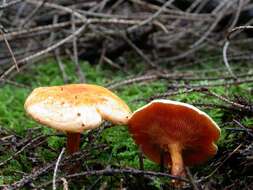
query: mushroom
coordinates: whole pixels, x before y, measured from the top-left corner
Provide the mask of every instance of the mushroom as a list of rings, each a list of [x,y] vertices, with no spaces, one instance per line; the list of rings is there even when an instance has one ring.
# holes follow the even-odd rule
[[[216,155],[217,147],[214,142],[217,141],[220,135],[220,130],[216,123],[205,113],[193,106],[188,104],[175,101],[159,99],[161,100],[155,100],[135,111],[130,118],[128,123],[130,132],[135,141],[146,156],[158,164],[162,160],[171,170],[172,175],[184,177],[185,175],[184,165],[193,165],[202,163],[212,156]],[[160,158],[161,152],[163,152],[163,159]]]
[[[69,84],[69,85],[46,87],[41,87],[34,89],[32,93],[27,98],[24,106],[27,113],[35,120],[40,123],[50,127],[67,133],[67,150],[69,154],[71,154],[79,150],[80,142],[80,133],[84,131],[96,128],[105,120],[109,121],[115,124],[126,124],[131,113],[129,108],[126,103],[113,93],[107,89],[101,86],[86,84]]]

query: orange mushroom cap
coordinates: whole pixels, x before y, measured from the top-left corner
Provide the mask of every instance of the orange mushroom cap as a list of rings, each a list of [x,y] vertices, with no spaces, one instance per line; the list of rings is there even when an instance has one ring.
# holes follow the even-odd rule
[[[195,107],[189,104],[168,100],[155,100],[134,112],[129,120],[129,130],[137,144],[138,144],[145,155],[156,163],[160,163],[160,159],[161,151],[164,150],[164,164],[169,165],[171,164],[171,157],[167,146],[176,144],[180,147],[184,165],[192,165],[201,163],[205,161],[210,157],[216,154],[217,146],[213,143],[217,141],[220,135],[220,130],[216,123],[206,114]]]
[[[42,87],[34,89],[27,99],[24,106],[27,113],[35,120],[50,127],[63,131],[72,132],[80,132],[97,127],[101,124],[103,120],[107,120],[115,124],[126,124],[131,113],[129,108],[126,103],[113,93],[107,89],[101,86],[86,84],[71,84],[69,85],[46,87]]]

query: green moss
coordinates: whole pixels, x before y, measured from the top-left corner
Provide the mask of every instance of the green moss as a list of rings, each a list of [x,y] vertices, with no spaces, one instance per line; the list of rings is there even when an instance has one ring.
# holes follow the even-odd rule
[[[66,138],[62,137],[53,136],[49,137],[48,138],[48,146],[53,149],[57,149],[55,150],[59,149],[64,146]]]
[[[33,88],[40,86],[60,85],[64,83],[61,72],[57,64],[52,58],[42,63],[33,65],[15,77],[16,81],[31,87],[32,88],[22,88],[11,85],[5,85],[0,88],[0,125],[16,133],[22,137],[26,135],[27,129],[39,126],[44,134],[52,135],[56,133],[54,130],[43,127],[26,116],[23,107],[24,101]],[[123,167],[132,167],[139,168],[138,148],[135,144],[128,132],[127,127],[120,127],[109,128],[105,129],[97,139],[95,143],[104,143],[108,145],[107,149],[101,153],[93,149],[94,158],[90,161],[90,164],[95,162],[104,165],[115,165]],[[144,101],[133,101],[137,99],[145,99],[160,93],[166,92],[170,85],[170,81],[162,80],[158,81],[138,84],[133,84],[126,86],[122,86],[114,92],[127,102],[133,111],[147,103]],[[87,83],[91,83],[99,85],[105,85],[109,82],[126,79],[126,73],[121,70],[113,70],[107,66],[93,66],[85,62],[81,62],[81,68],[85,75]],[[24,151],[18,160],[14,159],[8,164],[4,168],[0,168],[0,184],[13,182],[22,176],[14,173],[14,171],[30,172],[32,168],[32,164]],[[233,100],[242,96],[244,101],[253,101],[253,97],[249,92],[252,88],[252,84],[243,84],[232,87],[215,87],[211,88],[212,91]],[[65,145],[65,137],[51,136],[47,139],[48,148],[37,147],[35,151],[40,161],[44,163],[56,158],[57,154],[52,150],[58,150]],[[193,92],[169,97],[170,99],[193,104],[223,104],[224,102],[214,97],[207,96],[201,93]],[[209,115],[220,125],[232,118],[235,113],[231,113],[219,108],[205,108],[201,109]],[[218,144],[221,149],[230,148],[234,146],[234,140],[237,134],[229,133],[223,128],[221,137]],[[80,83],[74,64],[67,60],[64,60],[64,67],[70,83]],[[127,75],[132,75],[142,73],[146,66],[142,64],[133,64],[129,63],[131,68]],[[145,169],[159,171],[159,166],[146,158],[145,157],[144,162]],[[249,127],[253,127],[253,119],[245,116],[242,120],[243,125]],[[209,64],[204,64],[196,68],[196,70],[213,68],[215,61]],[[5,155],[0,155],[0,161],[4,160],[14,153],[10,150],[7,150]],[[153,185],[159,189],[163,180],[158,179],[153,181]],[[205,80],[203,81],[195,81],[194,84],[198,84],[205,85],[211,82]],[[215,76],[217,73],[210,72],[205,76]],[[201,172],[209,169],[205,169],[200,167]],[[82,145],[84,146],[88,145],[88,141]],[[181,85],[185,82],[179,82]]]
[[[253,128],[253,118],[251,117],[252,118],[246,117],[244,118],[243,118],[241,122],[242,122],[242,124],[246,127]]]

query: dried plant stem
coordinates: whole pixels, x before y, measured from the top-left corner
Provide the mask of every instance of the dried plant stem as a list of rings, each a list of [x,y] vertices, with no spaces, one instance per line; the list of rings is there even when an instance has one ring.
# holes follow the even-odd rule
[[[53,180],[53,184],[52,182],[53,186],[53,188],[52,186],[53,190],[56,190],[56,181],[57,173],[60,161],[64,153],[65,149],[66,148],[62,148],[61,152],[60,153],[56,162],[55,169],[54,167]]]
[[[95,175],[97,176],[104,175],[123,174],[125,175],[148,176],[166,177],[168,178],[185,182],[189,182],[186,178],[177,176],[175,176],[165,173],[149,171],[145,171],[132,168],[124,169],[116,169],[108,168],[101,170],[97,170],[87,171],[70,175],[65,176],[65,179],[71,179],[86,176],[86,177],[89,176]],[[45,187],[51,184],[53,182],[51,181],[49,182],[48,182],[38,187],[40,188]],[[56,183],[60,182],[60,179],[56,179]]]
[[[10,52],[14,65],[17,71],[19,72],[19,68],[15,57],[11,47],[8,41],[5,36],[4,32],[0,29],[0,32],[3,37],[5,43],[7,47],[9,52]]]
[[[226,41],[223,48],[223,60],[225,64],[225,66],[226,66],[228,71],[233,78],[236,78],[236,76],[233,72],[228,62],[227,55],[227,50],[229,45],[229,41]]]
[[[213,176],[224,163],[235,153],[241,148],[243,144],[239,144],[225,159],[212,171],[209,175],[204,177],[204,180],[206,180]]]

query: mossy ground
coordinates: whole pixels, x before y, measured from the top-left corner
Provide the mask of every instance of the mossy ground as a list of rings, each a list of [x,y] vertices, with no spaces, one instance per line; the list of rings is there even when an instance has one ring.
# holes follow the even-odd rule
[[[30,128],[31,129],[37,128],[45,134],[55,134],[56,132],[39,125],[30,118],[26,116],[23,106],[25,99],[34,87],[45,86],[59,85],[63,84],[62,74],[57,64],[54,60],[49,59],[45,62],[33,65],[23,70],[22,73],[15,76],[15,81],[28,86],[28,88],[19,87],[8,84],[1,86],[0,91],[0,127],[6,129],[11,134],[15,134],[20,138],[25,138]],[[126,127],[122,126],[117,127],[104,129],[100,135],[94,141],[98,144],[106,144],[108,148],[104,152],[94,151],[93,156],[89,161],[101,166],[112,165],[110,166],[130,167],[139,168],[138,149],[131,138]],[[248,127],[253,126],[253,119],[248,116],[238,116],[238,114],[221,108],[200,108],[214,119],[222,129],[222,134],[218,144],[220,149],[215,159],[219,157],[223,151],[233,149],[238,144],[234,141],[238,139],[238,135],[224,129],[235,127],[225,122],[228,122],[235,117],[240,117],[242,124]],[[145,64],[132,64],[127,73],[121,70],[116,70],[104,65],[97,66],[91,65],[86,62],[82,62],[81,65],[86,78],[86,82],[103,86],[113,81],[125,79],[128,76],[144,73],[146,69]],[[170,82],[165,80],[159,80],[159,81],[123,86],[113,91],[127,102],[133,111],[134,110],[145,104],[145,101],[133,101],[135,100],[148,98],[153,95],[167,91],[170,87]],[[3,167],[0,167],[0,185],[12,183],[21,178],[24,174],[32,171],[34,164],[25,151],[17,159],[13,159]],[[37,160],[37,164],[44,164],[52,160],[56,159],[61,149],[64,145],[65,137],[52,135],[48,138],[45,146],[38,147],[33,150],[36,155]],[[236,100],[236,97],[240,97],[248,102],[253,101],[252,92],[252,83],[226,87],[222,86],[209,88],[214,92],[220,95],[225,96],[232,100]],[[198,92],[190,93],[171,96],[170,99],[189,103],[223,104],[223,102],[213,97],[208,97]],[[215,76],[224,73],[210,70],[216,67],[211,61],[209,64],[203,64],[198,66],[192,70],[198,76]],[[65,70],[69,79],[69,83],[79,83],[75,70],[74,64],[69,61],[64,61]],[[211,160],[202,166],[193,168],[193,171],[200,175],[207,175],[215,168],[209,164],[213,161]],[[159,171],[159,166],[144,158],[144,166],[146,170],[150,170]],[[4,154],[0,154],[0,163],[16,152],[11,148],[5,150]],[[164,181],[154,177],[154,180],[149,181],[153,187],[158,189]],[[108,181],[106,182],[120,181],[120,178],[104,177],[99,181]],[[204,80],[194,82],[191,84],[209,84],[210,81]],[[92,177],[85,182],[92,185],[92,180],[97,179]],[[253,72],[247,68],[237,69],[246,71],[251,74]],[[84,141],[83,147],[85,147],[88,141]],[[179,81],[179,85],[185,82]],[[0,151],[4,146],[0,145]],[[53,175],[49,173],[48,177]]]

